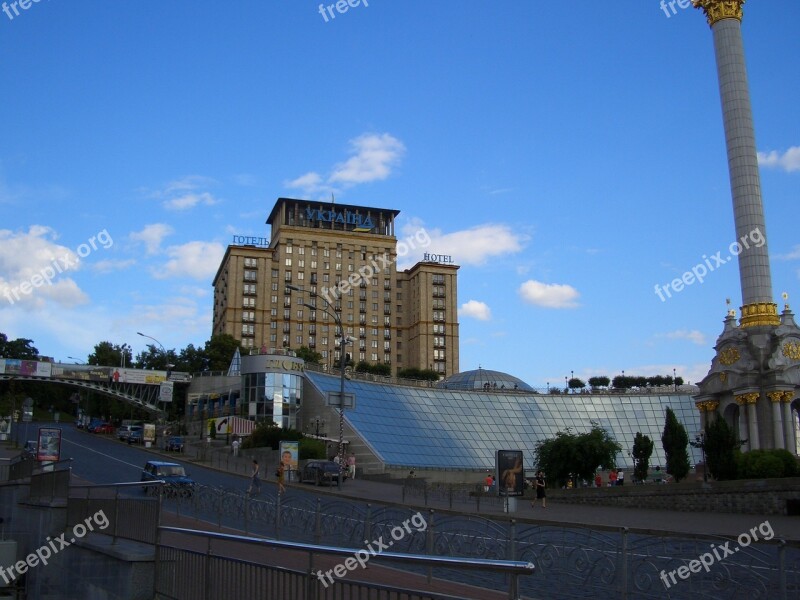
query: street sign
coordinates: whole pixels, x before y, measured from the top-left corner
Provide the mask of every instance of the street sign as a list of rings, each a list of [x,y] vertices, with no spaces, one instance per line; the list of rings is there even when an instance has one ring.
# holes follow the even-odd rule
[[[326,405],[336,408],[351,409],[355,409],[355,394],[349,393],[344,393],[344,401],[343,406],[340,400],[340,392],[328,392],[326,399]]]

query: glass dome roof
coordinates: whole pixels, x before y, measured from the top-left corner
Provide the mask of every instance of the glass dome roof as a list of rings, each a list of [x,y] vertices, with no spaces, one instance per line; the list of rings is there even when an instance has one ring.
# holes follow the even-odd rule
[[[509,374],[503,372],[479,368],[478,370],[467,371],[455,374],[440,382],[438,386],[445,389],[468,390],[487,390],[491,389],[518,390],[533,392],[535,390],[522,380]]]

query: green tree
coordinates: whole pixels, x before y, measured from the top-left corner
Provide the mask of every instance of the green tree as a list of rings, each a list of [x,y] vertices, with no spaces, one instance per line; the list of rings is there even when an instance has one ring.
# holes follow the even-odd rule
[[[557,432],[555,437],[538,442],[533,450],[537,468],[543,470],[549,479],[563,486],[572,474],[581,479],[592,480],[597,468],[614,468],[616,456],[622,448],[610,435],[607,431],[593,421],[590,432],[575,435],[570,428]]]
[[[411,367],[398,371],[397,377],[402,378],[422,380],[433,381],[438,381],[440,377],[436,371],[428,369],[420,369],[415,367]]]
[[[632,455],[635,461],[634,476],[634,480],[639,481],[646,481],[649,469],[649,460],[652,454],[654,447],[654,442],[647,435],[643,435],[638,431],[635,437],[632,451]]]
[[[279,427],[272,421],[264,421],[256,426],[252,433],[242,444],[242,448],[249,448],[268,447],[274,450],[278,450],[280,441],[300,441],[303,437],[302,433],[293,429],[286,429]]]
[[[594,389],[606,387],[610,386],[610,379],[605,376],[596,376],[588,379],[588,384]]]
[[[212,371],[227,371],[229,368],[237,347],[242,355],[246,353],[242,348],[239,341],[229,334],[219,334],[213,336],[205,345],[205,356],[208,360],[208,369]]]
[[[29,360],[37,360],[39,357],[39,352],[37,348],[33,346],[33,340],[25,338],[18,338],[14,340],[9,340],[6,334],[0,332],[0,357]]]
[[[578,378],[571,378],[568,382],[568,386],[571,390],[575,390],[582,389],[586,387],[586,383],[582,380]]]
[[[666,472],[674,477],[677,482],[685,478],[688,474],[690,468],[688,452],[687,448],[688,444],[688,436],[684,427],[678,420],[671,408],[667,407],[666,411],[665,424],[662,436],[662,445],[666,459]]]
[[[113,344],[108,341],[103,341],[95,345],[93,353],[89,355],[86,362],[90,365],[107,366],[121,366],[123,362],[123,352],[126,366],[132,364],[132,355],[130,350],[126,344],[124,350],[121,345]]]
[[[296,352],[296,357],[303,359],[306,363],[322,364],[322,357],[321,353],[315,351],[305,346],[301,346]]]
[[[196,347],[191,343],[179,352],[175,364],[174,370],[183,372],[196,373],[204,371],[209,361],[206,356],[204,348]]]
[[[705,436],[703,442],[707,467],[710,474],[715,480],[731,480],[736,478],[737,465],[736,460],[737,452],[743,443],[737,440],[734,430],[728,425],[724,418],[718,417],[705,426]]]
[[[177,365],[178,357],[173,349],[164,351],[160,347],[153,344],[149,344],[144,351],[137,354],[134,365],[138,369],[168,370],[167,364]]]

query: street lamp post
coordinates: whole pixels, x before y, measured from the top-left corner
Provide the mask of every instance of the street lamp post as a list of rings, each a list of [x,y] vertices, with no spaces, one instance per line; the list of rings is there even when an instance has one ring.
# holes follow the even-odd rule
[[[338,454],[339,460],[338,483],[338,489],[341,490],[342,482],[342,475],[345,463],[343,434],[344,426],[344,392],[345,388],[346,346],[348,342],[341,319],[341,315],[335,311],[332,312],[325,308],[319,308],[315,305],[308,302],[303,302],[302,305],[315,310],[321,310],[333,318],[336,325],[339,328],[341,336],[340,351],[341,355],[340,378],[339,405],[339,441]],[[286,288],[290,290],[306,293],[313,298],[317,298],[317,294],[305,290],[296,286],[290,284],[286,284]]]
[[[163,352],[166,363],[166,368],[167,374],[166,379],[169,380],[171,373],[171,369],[176,365],[169,363],[169,356],[166,350],[161,342],[155,338],[151,336],[145,334],[141,332],[137,332],[137,335],[150,339],[156,342],[159,346]],[[166,421],[166,410],[163,410],[164,416]]]
[[[121,353],[120,366],[121,368],[125,368],[126,364],[126,353],[129,348],[130,350],[130,346],[127,345],[127,343],[123,343],[121,347]]]
[[[694,442],[690,442],[690,445],[696,448],[700,448],[701,449],[703,468],[703,478],[704,482],[708,482],[708,471],[706,462],[705,447],[705,432],[701,432],[697,434]]]
[[[674,367],[673,370],[673,376],[674,390],[677,391],[676,373],[676,369]]]
[[[80,359],[76,358],[77,357],[67,356],[68,359],[76,361],[76,364],[80,364],[83,365],[86,363]]]

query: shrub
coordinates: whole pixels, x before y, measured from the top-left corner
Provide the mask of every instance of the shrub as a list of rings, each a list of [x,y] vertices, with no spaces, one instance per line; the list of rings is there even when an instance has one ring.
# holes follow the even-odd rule
[[[737,461],[737,473],[739,479],[751,479],[774,478],[784,477],[786,472],[787,466],[780,453],[787,451],[775,450],[753,450],[751,451],[739,454]],[[795,465],[791,465],[791,469],[790,473],[794,474]]]
[[[310,438],[304,438],[299,441],[299,454],[298,459],[301,460],[326,459],[326,445],[324,441]]]

